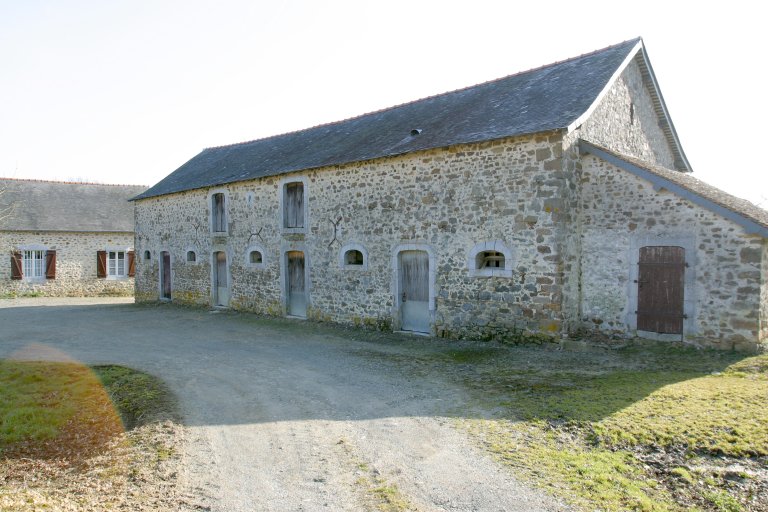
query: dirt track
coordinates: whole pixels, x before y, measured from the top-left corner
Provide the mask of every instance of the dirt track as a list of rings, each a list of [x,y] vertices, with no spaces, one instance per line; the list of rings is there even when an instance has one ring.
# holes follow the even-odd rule
[[[307,322],[257,319],[253,316],[164,306],[137,307],[121,299],[31,299],[0,301],[0,356],[24,354],[49,358],[70,357],[89,363],[120,363],[162,376],[179,397],[188,430],[182,474],[186,486],[215,511],[290,510],[369,510],[382,493],[415,510],[507,511],[562,510],[562,505],[516,481],[506,470],[483,454],[451,423],[461,418],[479,414],[461,388],[433,372],[407,373],[384,354],[422,353],[443,342],[426,338],[384,337],[362,332],[352,333]]]

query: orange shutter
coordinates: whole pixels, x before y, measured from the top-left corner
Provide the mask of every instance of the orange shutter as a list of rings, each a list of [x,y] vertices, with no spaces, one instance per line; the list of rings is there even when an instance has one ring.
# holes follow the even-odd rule
[[[97,278],[107,278],[107,260],[106,262],[107,256],[106,251],[97,251]]]
[[[46,279],[55,279],[56,273],[56,250],[46,250],[46,260],[45,275]]]

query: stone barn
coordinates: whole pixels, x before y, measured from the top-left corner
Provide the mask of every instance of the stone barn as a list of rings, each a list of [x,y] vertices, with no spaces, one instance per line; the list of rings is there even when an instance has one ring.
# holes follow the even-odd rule
[[[0,249],[3,253],[0,263],[0,297],[31,295],[64,296],[131,295],[134,291],[134,209],[129,199],[145,190],[146,186],[107,185],[12,179],[0,178]]]
[[[163,300],[450,337],[484,339],[517,337],[523,332],[560,335],[588,329],[623,335],[676,339],[722,348],[757,349],[768,337],[768,212],[694,179],[640,38],[585,55],[492,81],[334,123],[254,141],[206,149],[136,199],[137,301]]]

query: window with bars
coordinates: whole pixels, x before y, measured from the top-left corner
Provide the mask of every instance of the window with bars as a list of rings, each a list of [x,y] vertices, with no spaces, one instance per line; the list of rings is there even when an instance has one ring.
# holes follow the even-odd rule
[[[503,253],[496,251],[483,251],[478,254],[476,258],[477,264],[476,269],[505,269],[505,257]]]

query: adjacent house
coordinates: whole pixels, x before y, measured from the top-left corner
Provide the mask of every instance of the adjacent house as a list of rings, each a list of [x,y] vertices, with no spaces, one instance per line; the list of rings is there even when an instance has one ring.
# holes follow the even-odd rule
[[[255,141],[206,149],[136,198],[137,301],[166,300],[414,332],[443,337],[504,338],[526,331],[558,335],[587,330],[632,336],[685,340],[706,346],[752,350],[768,342],[768,212],[694,179],[641,39],[634,39],[599,51],[504,78],[333,123]]]
[[[0,217],[0,248],[5,256],[0,259],[0,296],[28,295],[65,296],[132,295],[134,290],[134,211],[130,198],[146,190],[145,186],[104,185],[0,178],[0,211],[6,212]]]

